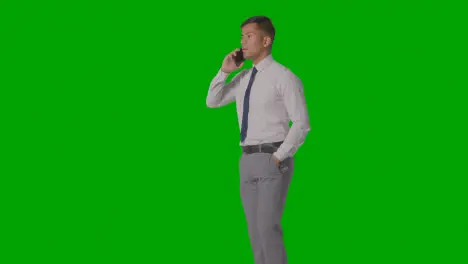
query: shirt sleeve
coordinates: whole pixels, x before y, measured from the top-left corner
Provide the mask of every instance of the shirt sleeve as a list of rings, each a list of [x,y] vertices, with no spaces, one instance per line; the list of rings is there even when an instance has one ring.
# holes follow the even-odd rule
[[[286,109],[289,117],[292,122],[292,125],[283,143],[274,154],[281,162],[286,158],[294,156],[300,146],[304,143],[306,136],[311,129],[310,123],[304,92],[303,85],[300,79],[291,72],[287,70],[285,77],[281,83],[281,92]]]
[[[206,103],[209,108],[216,108],[221,107],[230,103],[234,101],[236,92],[239,86],[240,80],[245,70],[243,70],[234,76],[232,80],[228,83],[225,82],[229,74],[219,70],[217,74],[213,79],[210,84],[207,97],[206,98]]]

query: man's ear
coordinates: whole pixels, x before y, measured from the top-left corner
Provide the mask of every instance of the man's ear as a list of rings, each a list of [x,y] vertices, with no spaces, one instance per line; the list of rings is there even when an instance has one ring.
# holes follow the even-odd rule
[[[267,36],[265,36],[264,39],[264,47],[267,47],[271,45],[271,37]]]

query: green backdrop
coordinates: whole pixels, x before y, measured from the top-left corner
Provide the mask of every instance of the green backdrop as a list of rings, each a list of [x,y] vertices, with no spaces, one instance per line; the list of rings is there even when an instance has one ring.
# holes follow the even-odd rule
[[[219,69],[224,56],[240,44],[240,24],[252,15],[268,15],[277,29],[273,57],[294,72],[303,81],[312,129],[296,156],[296,168],[289,191],[283,223],[286,246],[290,263],[467,263],[466,172],[466,147],[466,117],[459,88],[465,85],[464,57],[463,23],[467,4],[433,4],[423,1],[214,1],[210,2],[172,1],[167,2],[145,1],[1,1],[0,6],[0,54],[1,146],[0,186],[1,204],[0,263],[10,264],[19,263],[253,263],[239,192],[239,133],[234,104],[217,109],[208,109],[205,102],[209,84]]]

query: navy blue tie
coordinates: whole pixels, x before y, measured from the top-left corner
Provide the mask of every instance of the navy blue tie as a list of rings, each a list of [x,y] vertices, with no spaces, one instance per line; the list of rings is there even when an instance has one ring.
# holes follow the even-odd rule
[[[247,134],[248,122],[249,102],[251,88],[256,72],[257,74],[257,70],[254,66],[253,68],[247,89],[244,96],[243,109],[242,123],[240,137],[241,138],[241,142],[244,142],[245,139]]]

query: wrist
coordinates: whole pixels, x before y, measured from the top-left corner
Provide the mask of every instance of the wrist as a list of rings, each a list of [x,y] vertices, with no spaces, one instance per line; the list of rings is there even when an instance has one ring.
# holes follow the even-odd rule
[[[275,154],[272,154],[273,161],[278,165],[281,161],[279,159]]]
[[[278,163],[282,161],[282,160],[278,152],[274,152],[273,155],[273,156]]]
[[[224,74],[230,74],[230,72],[225,70],[226,69],[221,68],[220,71]]]

